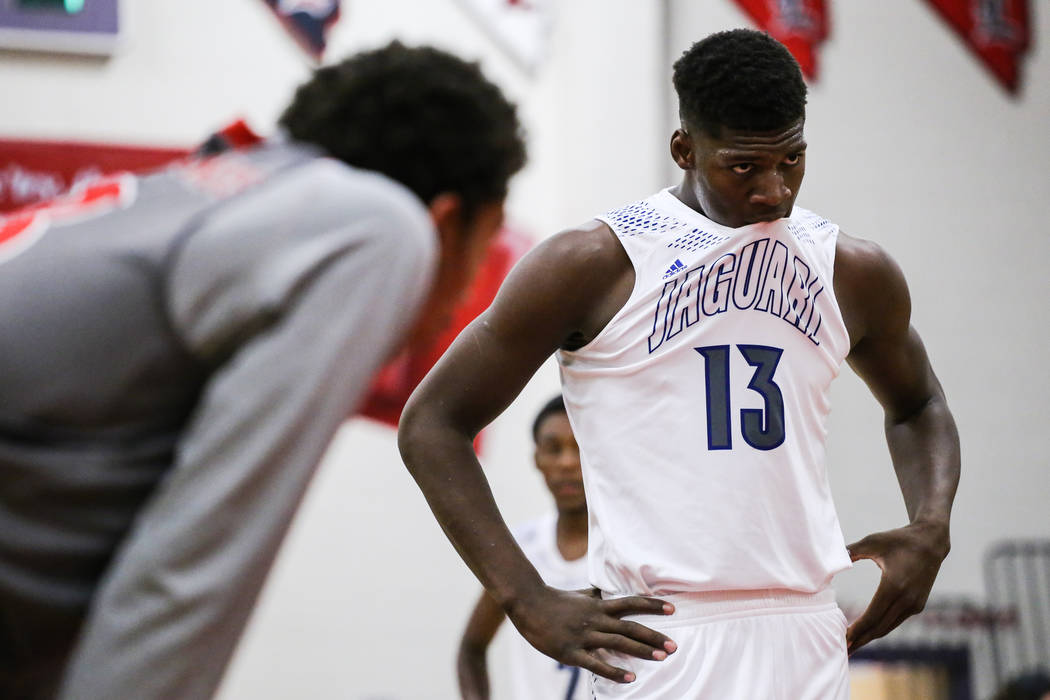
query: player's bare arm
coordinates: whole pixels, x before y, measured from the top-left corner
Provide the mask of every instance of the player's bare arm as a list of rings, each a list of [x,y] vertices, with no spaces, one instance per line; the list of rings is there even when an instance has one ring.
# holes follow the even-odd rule
[[[398,441],[405,462],[450,540],[498,605],[533,646],[560,662],[579,666],[614,681],[631,682],[635,675],[605,663],[594,652],[602,647],[641,658],[661,660],[676,647],[670,639],[644,626],[619,619],[624,615],[669,613],[673,609],[662,601],[639,597],[602,601],[597,596],[548,588],[516,544],[498,510],[471,444],[477,433],[508,406],[539,367],[556,349],[581,347],[596,335],[630,296],[634,274],[629,258],[606,225],[595,222],[554,236],[529,253],[508,276],[492,306],[465,329],[411,397],[403,414]]]
[[[848,363],[867,384],[884,409],[886,439],[911,524],[898,529],[872,534],[849,546],[852,560],[871,559],[882,569],[881,581],[868,607],[846,632],[849,653],[895,629],[905,619],[923,609],[939,569],[950,548],[949,517],[960,473],[960,450],[957,430],[940,384],[932,368],[919,335],[910,324],[910,298],[904,276],[894,261],[877,245],[841,234],[836,250],[835,289],[851,341]]]
[[[488,700],[490,696],[490,688],[486,657],[488,648],[505,617],[504,611],[491,597],[487,592],[482,592],[469,620],[460,643],[457,659],[457,672],[460,691],[462,700]]]

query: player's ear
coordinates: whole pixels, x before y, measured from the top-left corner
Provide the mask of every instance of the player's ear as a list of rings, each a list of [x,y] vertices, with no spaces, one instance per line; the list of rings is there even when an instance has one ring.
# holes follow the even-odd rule
[[[432,199],[427,207],[438,234],[442,251],[456,251],[462,244],[462,235],[465,227],[463,199],[460,195],[449,192],[439,194]]]
[[[683,129],[679,128],[673,133],[670,144],[670,151],[673,159],[678,166],[683,170],[692,170],[695,166],[694,152],[692,140],[687,132]]]

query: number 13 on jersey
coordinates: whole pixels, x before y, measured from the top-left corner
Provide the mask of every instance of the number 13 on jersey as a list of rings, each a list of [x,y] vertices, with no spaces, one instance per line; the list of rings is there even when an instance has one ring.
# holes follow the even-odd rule
[[[746,388],[760,394],[764,401],[764,409],[740,409],[740,432],[745,442],[757,450],[771,450],[781,445],[785,438],[785,422],[783,394],[773,378],[783,352],[780,348],[758,345],[736,345],[737,349],[748,364],[756,368]],[[732,424],[730,358],[733,346],[719,345],[693,348],[704,358],[706,366],[705,372],[708,446],[710,450],[732,450]]]

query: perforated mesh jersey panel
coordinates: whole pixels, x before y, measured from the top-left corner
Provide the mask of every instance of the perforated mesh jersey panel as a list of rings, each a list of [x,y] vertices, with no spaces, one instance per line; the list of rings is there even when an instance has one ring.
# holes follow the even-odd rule
[[[671,215],[660,212],[646,202],[638,202],[610,212],[604,217],[611,223],[616,234],[621,237],[627,237],[654,233],[659,234],[684,228],[683,233],[668,243],[667,247],[693,252],[718,245],[728,240],[730,236],[705,231]]]
[[[716,246],[728,240],[729,236],[705,231],[699,228],[693,228],[688,232],[680,236],[668,244],[668,248],[676,248],[688,251],[693,252]]]
[[[606,219],[612,224],[617,235],[623,237],[651,233],[661,233],[678,228],[683,228],[689,225],[669,214],[663,214],[645,202],[638,202],[610,212],[606,215]]]

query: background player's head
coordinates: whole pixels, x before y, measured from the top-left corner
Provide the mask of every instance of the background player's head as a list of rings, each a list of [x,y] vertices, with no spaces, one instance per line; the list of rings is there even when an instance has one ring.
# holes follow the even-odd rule
[[[765,33],[747,29],[736,29],[713,34],[695,44],[675,62],[673,80],[678,97],[681,126],[672,137],[671,152],[676,162],[687,174],[687,180],[704,214],[717,222],[734,227],[789,215],[804,174],[804,127],[807,89],[797,62],[783,45]]]
[[[1050,674],[1040,670],[1020,675],[1012,679],[999,690],[992,700],[1047,700],[1050,696]]]
[[[318,145],[329,154],[353,166],[378,171],[406,185],[427,205],[441,242],[441,261],[430,302],[421,316],[424,330],[417,329],[417,340],[441,329],[472,279],[490,241],[501,225],[509,178],[523,166],[526,156],[522,130],[515,109],[498,87],[485,78],[478,65],[431,47],[410,47],[394,41],[384,47],[354,55],[336,64],[320,68],[297,92],[279,121],[293,139]]]
[[[566,513],[586,511],[586,502],[583,484],[579,449],[568,419],[563,399],[560,395],[550,400],[539,412],[533,423],[533,436],[535,443],[535,463],[544,478],[548,488],[554,498],[559,513]]]

